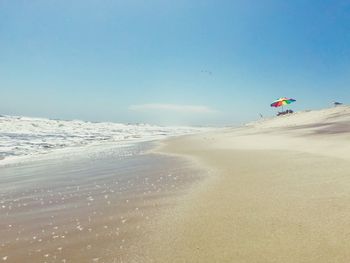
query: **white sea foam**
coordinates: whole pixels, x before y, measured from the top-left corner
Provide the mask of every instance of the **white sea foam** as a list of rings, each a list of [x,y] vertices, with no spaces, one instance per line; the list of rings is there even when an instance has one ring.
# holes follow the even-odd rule
[[[21,159],[23,157],[28,157],[40,155],[47,153],[60,152],[58,149],[72,150],[72,147],[80,149],[85,146],[91,146],[111,144],[119,144],[132,143],[142,141],[148,141],[165,137],[199,132],[204,129],[191,127],[164,127],[145,124],[126,124],[106,122],[102,123],[87,122],[78,120],[67,121],[65,120],[55,120],[40,118],[35,118],[12,116],[0,116],[0,164],[3,164],[10,160],[12,162]]]

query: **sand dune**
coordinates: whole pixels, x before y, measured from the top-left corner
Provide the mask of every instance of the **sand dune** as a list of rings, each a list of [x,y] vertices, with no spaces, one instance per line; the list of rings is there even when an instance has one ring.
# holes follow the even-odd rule
[[[350,108],[346,106],[318,111],[303,112],[252,123],[238,129],[228,129],[209,133],[172,139],[160,148],[162,152],[186,156],[196,160],[205,173],[210,173],[206,180],[194,188],[192,192],[179,201],[178,207],[167,214],[157,224],[158,230],[152,238],[152,246],[145,252],[149,262],[349,262],[350,257]]]

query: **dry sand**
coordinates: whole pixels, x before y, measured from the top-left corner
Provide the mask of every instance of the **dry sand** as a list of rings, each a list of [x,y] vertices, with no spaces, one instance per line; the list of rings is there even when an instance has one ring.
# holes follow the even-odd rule
[[[320,111],[304,112],[252,123],[238,129],[227,129],[209,133],[172,139],[162,146],[160,151],[189,157],[196,161],[209,176],[181,200],[177,208],[169,211],[157,224],[158,229],[151,238],[151,245],[144,249],[149,262],[316,262],[350,262],[350,107],[341,107]]]

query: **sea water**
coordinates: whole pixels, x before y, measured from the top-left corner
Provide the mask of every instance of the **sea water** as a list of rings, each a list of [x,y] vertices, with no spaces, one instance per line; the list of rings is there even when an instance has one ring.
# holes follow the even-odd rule
[[[33,118],[17,116],[0,116],[0,165],[17,162],[25,160],[41,158],[48,153],[57,153],[72,154],[73,152],[86,151],[86,147],[93,146],[108,146],[112,144],[121,146],[138,142],[155,140],[172,136],[199,132],[206,129],[191,127],[165,127],[146,124],[127,124],[107,122],[89,122],[77,120],[56,120],[41,118]]]

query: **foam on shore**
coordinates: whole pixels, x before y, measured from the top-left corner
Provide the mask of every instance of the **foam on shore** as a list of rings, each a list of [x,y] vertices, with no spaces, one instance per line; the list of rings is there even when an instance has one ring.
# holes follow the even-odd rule
[[[190,127],[164,127],[145,124],[126,124],[106,122],[95,123],[76,120],[54,120],[42,118],[34,118],[14,116],[0,116],[0,165],[17,162],[30,159],[35,159],[49,153],[54,153],[61,154],[62,156],[77,152],[89,151],[88,146],[103,146],[118,145],[123,146],[145,141],[149,141],[177,135],[193,133],[198,132],[205,129]]]

